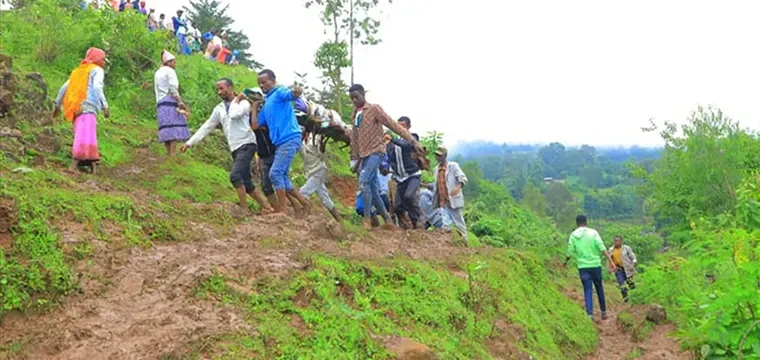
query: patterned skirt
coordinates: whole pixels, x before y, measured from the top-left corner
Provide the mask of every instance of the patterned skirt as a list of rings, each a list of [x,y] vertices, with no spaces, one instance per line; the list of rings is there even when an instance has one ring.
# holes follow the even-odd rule
[[[159,142],[164,143],[171,141],[184,141],[190,138],[189,132],[185,115],[177,111],[178,103],[172,96],[165,96],[157,105],[158,132]]]

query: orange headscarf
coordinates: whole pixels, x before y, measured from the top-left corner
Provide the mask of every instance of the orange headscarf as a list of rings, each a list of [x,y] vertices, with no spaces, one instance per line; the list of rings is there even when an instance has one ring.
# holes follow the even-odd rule
[[[94,68],[103,66],[106,58],[106,54],[103,50],[96,48],[89,48],[85,57],[77,68],[71,74],[69,78],[69,84],[63,101],[64,115],[67,120],[73,121],[76,115],[80,112],[82,102],[86,99],[88,90],[90,73]]]

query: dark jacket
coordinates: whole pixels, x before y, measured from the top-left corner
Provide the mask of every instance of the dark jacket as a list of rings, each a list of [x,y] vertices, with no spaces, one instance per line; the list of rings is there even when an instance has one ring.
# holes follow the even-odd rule
[[[419,176],[420,168],[419,163],[412,156],[414,152],[414,146],[407,141],[401,138],[392,139],[386,147],[389,164],[397,180],[404,180],[409,177],[414,175]],[[415,139],[419,140],[418,134],[411,134]]]
[[[254,130],[257,142],[257,153],[259,158],[267,158],[273,156],[275,152],[275,147],[270,138],[269,135],[268,129],[264,128],[261,128]]]

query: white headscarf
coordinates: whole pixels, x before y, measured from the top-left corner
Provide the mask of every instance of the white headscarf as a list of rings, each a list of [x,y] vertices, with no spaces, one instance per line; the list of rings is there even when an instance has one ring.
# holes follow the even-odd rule
[[[175,59],[175,57],[170,53],[168,51],[164,50],[162,54],[162,65],[166,65],[169,62]]]

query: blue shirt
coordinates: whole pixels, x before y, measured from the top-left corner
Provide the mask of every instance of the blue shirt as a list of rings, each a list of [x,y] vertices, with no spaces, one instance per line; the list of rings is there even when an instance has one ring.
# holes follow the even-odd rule
[[[275,147],[294,139],[301,139],[301,133],[300,127],[296,119],[292,103],[295,99],[292,90],[278,85],[266,94],[266,100],[259,114],[258,126],[266,126],[269,130],[269,135]]]

